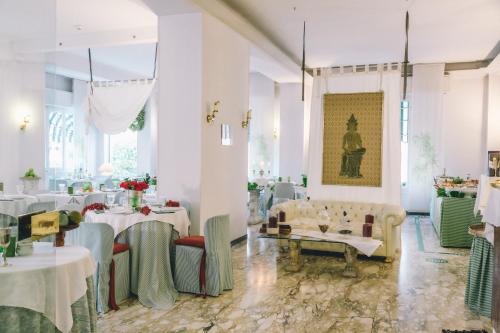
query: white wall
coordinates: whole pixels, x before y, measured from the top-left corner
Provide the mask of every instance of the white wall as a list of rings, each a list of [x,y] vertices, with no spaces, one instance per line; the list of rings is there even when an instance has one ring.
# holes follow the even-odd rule
[[[242,117],[248,109],[248,88],[249,49],[248,42],[214,18],[205,14],[196,13],[192,14],[164,16],[159,18],[159,40],[158,123],[158,185],[159,195],[169,198],[188,201],[191,205],[192,234],[202,234],[205,220],[213,215],[230,214],[231,222],[231,238],[235,239],[246,234],[247,160],[247,130],[241,128]],[[233,135],[233,146],[221,146],[221,123],[230,124]],[[215,100],[220,100],[220,110],[214,123],[206,124],[207,111]]]
[[[250,73],[249,99],[250,107],[252,110],[252,119],[250,125],[249,166],[248,164],[249,174],[249,179],[259,177],[258,173],[261,168],[265,171],[266,176],[278,176],[279,170],[279,143],[273,136],[274,128],[279,129],[279,91],[274,81],[259,73]]]
[[[28,168],[33,168],[39,176],[44,176],[45,139],[44,134],[45,123],[44,110],[45,78],[44,64],[38,63],[26,63],[11,61],[1,61],[0,66],[0,116],[2,120],[0,124],[0,182],[4,182],[5,193],[16,193],[15,185],[20,183],[19,179]],[[25,132],[19,129],[21,121],[25,115],[30,115],[30,122]]]
[[[500,131],[498,127],[500,123],[500,74],[489,74],[487,77],[487,101],[488,105],[487,107],[488,111],[487,128],[487,150],[500,150]],[[486,164],[485,166],[485,173],[486,171]]]
[[[440,165],[447,170],[447,174],[455,176],[465,177],[466,174],[470,174],[474,178],[479,178],[480,174],[483,173],[485,161],[483,159],[482,141],[485,136],[483,129],[483,122],[485,103],[485,79],[484,74],[476,72],[464,74],[460,72],[451,72],[449,76],[449,87],[444,95],[443,104],[443,121],[442,134],[443,156],[441,157]]]
[[[303,166],[304,146],[304,103],[301,98],[302,90],[301,84],[295,83],[290,83],[286,84],[280,84],[280,126],[279,136],[280,148],[279,175],[285,179],[290,176],[293,181],[300,183],[303,181],[301,176],[304,172]]]
[[[230,214],[231,222],[231,238],[235,239],[246,234],[247,168],[248,145],[247,136],[247,129],[242,128],[241,123],[244,115],[248,109],[249,97],[249,45],[247,41],[212,16],[203,15],[203,106],[208,108],[213,101],[217,100],[221,102],[220,111],[214,124],[202,123],[202,161],[200,229],[203,230],[204,222],[211,216],[223,214]],[[223,123],[231,125],[233,140],[232,146],[221,146],[221,127]]]

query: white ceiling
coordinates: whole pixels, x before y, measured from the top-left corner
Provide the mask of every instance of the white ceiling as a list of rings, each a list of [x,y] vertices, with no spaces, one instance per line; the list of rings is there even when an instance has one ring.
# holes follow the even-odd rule
[[[73,35],[97,32],[150,27],[157,25],[157,17],[148,7],[138,0],[0,0],[0,41],[13,40],[23,40],[35,38],[44,38]],[[76,26],[80,26],[81,30],[77,30]]]
[[[362,0],[223,0],[229,5],[244,16],[267,35],[276,44],[299,63],[302,56],[302,24],[305,19],[307,23],[306,48],[307,67],[312,67],[402,61],[404,44],[404,12],[409,9],[411,22],[410,27],[410,63],[435,62],[454,62],[484,59],[500,39],[500,0],[494,0]]]
[[[110,77],[104,73],[99,72],[98,67],[94,68],[94,75],[97,77],[105,77],[111,80],[150,78],[153,77],[156,43],[140,44],[93,48],[91,49],[92,63],[98,63],[105,66],[123,70],[126,74],[125,76],[115,77]],[[66,53],[82,58],[88,63],[88,49],[80,49],[76,50],[66,51]]]

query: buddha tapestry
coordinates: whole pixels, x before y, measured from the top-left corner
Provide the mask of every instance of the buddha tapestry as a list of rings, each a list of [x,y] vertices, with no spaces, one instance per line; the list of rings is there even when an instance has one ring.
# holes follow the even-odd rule
[[[345,185],[381,187],[382,159],[383,113],[383,92],[368,93],[325,94],[323,100],[324,123],[323,142],[323,164],[322,185]]]

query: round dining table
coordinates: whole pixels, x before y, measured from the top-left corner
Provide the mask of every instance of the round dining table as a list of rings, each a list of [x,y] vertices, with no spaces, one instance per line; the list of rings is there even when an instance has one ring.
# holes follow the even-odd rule
[[[8,259],[10,266],[0,268],[0,331],[8,333],[13,332],[28,332],[32,333],[55,332],[96,332],[96,319],[94,289],[92,276],[95,270],[95,263],[89,251],[85,248],[76,246],[54,247],[49,242],[35,242],[33,254],[28,256],[19,256]]]
[[[35,196],[25,195],[20,195],[5,195],[0,198],[0,213],[16,217],[20,215],[26,214],[28,206],[32,203],[39,201]]]

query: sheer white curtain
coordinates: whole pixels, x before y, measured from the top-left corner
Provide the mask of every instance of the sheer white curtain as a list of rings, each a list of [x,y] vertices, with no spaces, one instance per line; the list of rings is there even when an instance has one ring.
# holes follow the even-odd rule
[[[409,167],[408,174],[408,202],[404,204],[407,211],[418,212],[429,212],[431,199],[433,192],[433,176],[443,173],[441,167],[443,153],[442,148],[443,96],[444,74],[444,64],[417,64],[413,66],[412,83],[409,118],[409,138],[408,163]]]
[[[151,93],[155,80],[142,80],[138,81],[126,81],[118,83],[102,83],[93,85],[93,93],[90,93],[90,87],[88,100],[89,106],[88,120],[103,133],[112,135],[124,132],[134,120],[145,104]]]
[[[401,154],[400,131],[400,100],[401,74],[400,69],[384,71],[379,66],[379,70],[375,72],[332,74],[328,69],[321,71],[322,75],[314,77],[312,96],[310,122],[309,163],[308,195],[313,199],[323,199],[343,201],[400,204],[400,185],[401,171],[400,166]],[[323,94],[328,93],[342,93],[375,92],[383,90],[384,94],[383,127],[382,162],[382,187],[363,187],[328,185],[322,185],[323,128]]]

